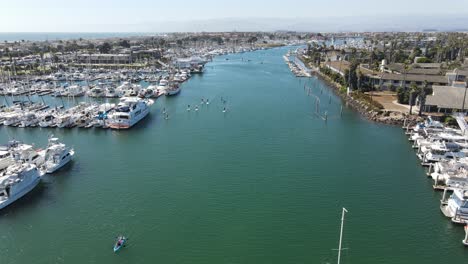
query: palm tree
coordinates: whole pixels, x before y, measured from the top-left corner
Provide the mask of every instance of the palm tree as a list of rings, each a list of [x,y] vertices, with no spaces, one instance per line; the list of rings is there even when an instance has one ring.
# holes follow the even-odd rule
[[[417,85],[413,82],[412,82],[410,86],[410,96],[409,101],[410,107],[409,112],[410,116],[412,114],[413,100],[415,94],[419,94],[420,92],[420,90]]]
[[[407,61],[405,61],[404,64],[404,79],[402,85],[402,87],[405,91],[406,89],[406,82],[407,74],[411,67],[409,65]]]
[[[340,52],[340,64],[339,71],[341,72],[342,63],[345,55],[346,53],[344,49],[343,48]]]
[[[419,94],[419,101],[420,105],[419,107],[419,111],[418,115],[421,116],[422,114],[422,109],[424,108],[426,100],[427,93],[427,89],[428,83],[426,79],[423,84],[423,86]]]

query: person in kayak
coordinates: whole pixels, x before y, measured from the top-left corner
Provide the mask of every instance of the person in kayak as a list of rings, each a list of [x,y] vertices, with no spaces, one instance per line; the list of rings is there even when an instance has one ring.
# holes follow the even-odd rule
[[[121,236],[118,238],[118,240],[116,244],[117,246],[121,246],[123,244],[124,238],[125,237]]]

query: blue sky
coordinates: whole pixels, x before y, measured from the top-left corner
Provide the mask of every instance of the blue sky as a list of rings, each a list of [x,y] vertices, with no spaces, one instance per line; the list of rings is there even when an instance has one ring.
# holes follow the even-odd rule
[[[0,32],[73,32],[162,31],[201,30],[205,27],[208,32],[211,28],[230,30],[248,28],[250,23],[253,30],[265,29],[270,30],[274,28],[279,29],[287,23],[289,28],[295,26],[294,21],[313,21],[314,25],[326,27],[328,22],[338,24],[337,18],[345,17],[342,23],[346,25],[354,21],[350,18],[359,18],[368,17],[378,22],[380,17],[385,18],[392,22],[391,17],[405,17],[416,16],[434,19],[438,16],[450,17],[451,14],[468,15],[468,0],[393,0],[389,1],[361,0],[350,1],[346,0],[269,0],[232,0],[228,1],[214,0],[173,1],[147,0],[82,0],[78,1],[58,0],[0,0]],[[198,26],[192,26],[194,20]],[[452,23],[446,21],[440,23]]]

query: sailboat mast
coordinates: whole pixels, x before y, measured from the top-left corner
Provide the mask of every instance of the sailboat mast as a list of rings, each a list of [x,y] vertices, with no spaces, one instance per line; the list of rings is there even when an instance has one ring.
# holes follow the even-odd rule
[[[339,246],[338,251],[338,255],[337,264],[340,264],[341,259],[342,243],[343,231],[344,225],[344,221],[345,213],[348,212],[345,207],[344,209],[343,207],[342,211],[341,226],[340,233]]]

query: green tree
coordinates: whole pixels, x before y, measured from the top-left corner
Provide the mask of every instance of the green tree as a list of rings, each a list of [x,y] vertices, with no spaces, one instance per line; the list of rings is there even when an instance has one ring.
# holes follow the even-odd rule
[[[258,41],[258,38],[255,36],[253,36],[249,38],[247,42],[251,44],[252,44]]]
[[[364,76],[360,70],[358,70],[357,73],[357,89],[360,91],[362,91],[362,82],[363,76]]]
[[[409,103],[410,107],[409,112],[410,116],[412,113],[412,108],[414,104],[415,98],[416,100],[416,95],[420,94],[420,89],[416,84],[415,82],[411,82],[410,86],[409,97]]]
[[[59,58],[55,53],[52,57],[52,62],[54,63],[58,63],[59,62]]]
[[[406,80],[407,74],[410,69],[410,67],[407,61],[405,61],[404,64],[404,78],[402,84],[403,89],[406,91]]]
[[[420,57],[422,58],[418,58],[416,62],[417,63],[432,63],[432,60],[426,57]]]
[[[129,44],[128,40],[123,40],[119,42],[119,46],[126,48],[130,48],[130,42]]]
[[[355,60],[353,60],[350,65],[349,70],[345,71],[345,79],[346,83],[350,88],[351,90],[355,90],[358,86],[358,81],[357,70],[359,63]]]
[[[103,54],[106,54],[110,52],[112,48],[112,47],[109,42],[104,42],[103,44],[98,47],[99,52]]]
[[[423,84],[422,89],[420,89],[419,98],[419,111],[418,115],[421,116],[422,114],[422,109],[423,109],[425,105],[426,99],[428,92],[428,83],[426,79]]]

